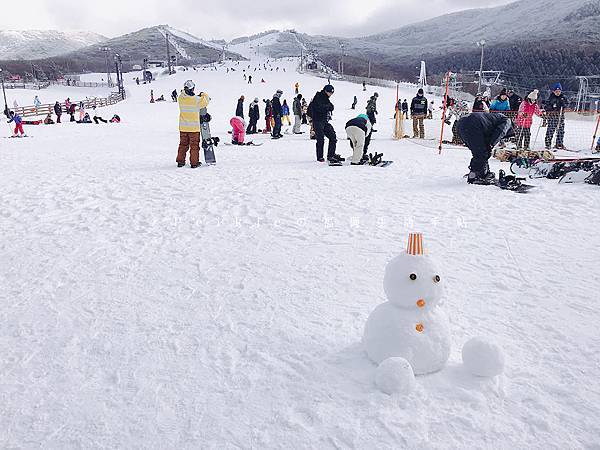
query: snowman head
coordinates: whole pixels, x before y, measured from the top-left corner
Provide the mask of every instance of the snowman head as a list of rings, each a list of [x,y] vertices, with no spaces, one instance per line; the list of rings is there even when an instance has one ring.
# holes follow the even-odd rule
[[[409,237],[409,244],[406,252],[401,254],[390,261],[386,267],[384,279],[384,290],[389,301],[400,308],[426,311],[436,306],[442,297],[444,283],[439,271],[434,263],[423,251],[423,238],[421,234],[411,233]]]

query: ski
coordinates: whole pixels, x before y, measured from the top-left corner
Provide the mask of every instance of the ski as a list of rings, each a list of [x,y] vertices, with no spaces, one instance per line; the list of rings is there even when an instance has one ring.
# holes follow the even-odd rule
[[[251,141],[243,144],[236,144],[229,142],[225,142],[224,145],[229,146],[261,146],[265,143],[256,143]]]
[[[219,137],[212,138],[209,124],[211,117],[208,113],[206,108],[202,108],[200,111],[201,134],[202,140],[202,146],[204,153],[204,157],[206,164],[213,165],[211,164],[216,164],[216,159],[214,151],[214,147],[218,146],[219,142]]]

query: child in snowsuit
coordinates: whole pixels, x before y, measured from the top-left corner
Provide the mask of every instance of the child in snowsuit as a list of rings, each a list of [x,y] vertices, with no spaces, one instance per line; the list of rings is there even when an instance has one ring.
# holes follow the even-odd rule
[[[21,137],[25,134],[23,129],[22,120],[21,116],[20,116],[12,111],[10,111],[9,113],[9,117],[10,119],[6,122],[9,123],[13,122],[15,123],[14,136],[17,136],[20,131]]]
[[[535,88],[520,105],[516,119],[516,124],[518,128],[517,133],[517,150],[529,150],[529,147],[531,135],[530,129],[532,125],[534,115],[541,117],[542,113],[537,102],[539,91]]]
[[[245,135],[245,123],[243,118],[237,116],[230,119],[230,124],[233,130],[232,133],[232,144],[237,145],[244,145]]]

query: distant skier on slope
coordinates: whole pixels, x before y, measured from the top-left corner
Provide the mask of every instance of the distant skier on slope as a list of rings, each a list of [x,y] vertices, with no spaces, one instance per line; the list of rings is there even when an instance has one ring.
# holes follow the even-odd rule
[[[472,157],[469,168],[470,170],[467,179],[468,184],[494,184],[495,180],[495,174],[489,170],[488,160],[492,155],[493,148],[504,138],[514,136],[511,121],[504,115],[500,113],[487,113],[480,112],[470,114],[460,119],[458,123],[458,132],[462,140],[472,152]]]
[[[199,95],[194,94],[195,85],[191,79],[185,82],[183,91],[179,96],[178,101],[180,113],[179,119],[180,142],[176,161],[179,168],[185,166],[186,156],[189,149],[191,168],[196,168],[201,165],[199,160],[200,138],[200,110],[207,107],[210,99],[206,93],[202,93]]]

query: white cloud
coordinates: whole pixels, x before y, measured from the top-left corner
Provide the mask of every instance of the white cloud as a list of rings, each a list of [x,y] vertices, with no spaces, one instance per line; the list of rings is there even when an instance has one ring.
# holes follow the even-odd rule
[[[0,29],[47,29],[90,30],[112,37],[150,26],[167,23],[174,27],[188,31],[200,37],[229,39],[270,29],[294,28],[299,31],[314,34],[357,36],[383,31],[450,12],[475,7],[492,6],[508,3],[508,0],[317,0],[270,2],[239,0],[204,0],[200,2],[193,0],[145,0],[141,1],[103,0],[98,2],[65,0],[28,0],[26,10],[14,2],[5,8],[0,20]]]

